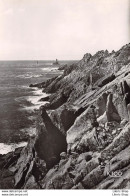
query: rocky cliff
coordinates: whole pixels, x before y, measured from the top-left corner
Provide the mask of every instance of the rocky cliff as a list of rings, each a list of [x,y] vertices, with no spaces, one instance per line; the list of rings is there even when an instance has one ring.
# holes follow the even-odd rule
[[[51,94],[48,98],[49,104],[41,107],[37,118],[36,127],[36,134],[31,137],[26,147],[18,149],[14,152],[0,157],[1,173],[0,188],[15,188],[38,189],[101,189],[130,188],[130,44],[126,44],[119,51],[110,53],[106,50],[97,52],[95,55],[85,54],[82,60],[77,63],[68,66],[64,66],[64,70],[63,74],[59,76],[42,83],[32,85],[43,89],[43,91]]]

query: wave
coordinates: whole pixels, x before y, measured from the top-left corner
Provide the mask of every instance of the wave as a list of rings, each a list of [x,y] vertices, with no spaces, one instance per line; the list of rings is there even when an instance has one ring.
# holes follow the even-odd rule
[[[22,142],[18,143],[17,144],[15,143],[8,144],[2,143],[0,143],[0,154],[6,154],[10,152],[15,151],[15,149],[19,147],[23,147],[27,145],[27,142]]]
[[[33,96],[28,96],[26,97],[27,101],[31,102],[33,105],[39,105],[42,103],[38,101],[40,100],[40,99],[44,97],[47,97],[49,95],[43,92],[42,93],[42,89],[37,89],[39,88],[35,89],[35,91],[33,91]]]
[[[19,109],[21,110],[32,111],[38,110],[40,107],[41,106],[47,104],[45,103],[50,103],[46,101],[40,101],[40,99],[48,96],[50,94],[47,94],[41,91],[43,90],[41,89],[36,88],[38,87],[34,87],[32,92],[34,94],[30,96],[25,96],[17,98],[14,100],[20,103],[20,106],[23,107]]]
[[[52,71],[53,72],[59,71],[58,68],[59,67],[45,67],[47,68],[42,68],[41,67],[42,71],[48,72]]]
[[[49,73],[47,72],[51,73],[49,72],[53,73],[57,73],[58,71],[58,73],[62,71],[58,70],[58,67],[44,67],[46,68],[41,68],[42,72],[43,70],[43,74],[39,73],[41,74],[35,74],[31,72],[26,73],[24,74],[18,75],[15,77],[23,79],[37,78],[41,77],[45,74],[44,73]]]
[[[45,101],[47,102],[40,102],[39,104],[32,106],[28,106],[21,109],[22,110],[26,110],[28,112],[33,112],[39,110],[40,107],[50,102]]]
[[[30,78],[38,78],[44,76],[41,74],[36,74],[30,73],[26,73],[26,74],[15,76],[18,78],[23,78],[21,79],[25,78],[23,79]]]

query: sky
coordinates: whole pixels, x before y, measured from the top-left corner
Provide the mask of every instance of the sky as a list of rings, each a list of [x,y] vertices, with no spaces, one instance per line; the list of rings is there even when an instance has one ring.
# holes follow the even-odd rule
[[[0,0],[0,60],[50,60],[58,58],[60,60],[81,59],[85,53],[89,53],[93,54],[100,50],[108,49],[110,51],[120,49],[124,45],[130,42],[129,19],[129,0]]]

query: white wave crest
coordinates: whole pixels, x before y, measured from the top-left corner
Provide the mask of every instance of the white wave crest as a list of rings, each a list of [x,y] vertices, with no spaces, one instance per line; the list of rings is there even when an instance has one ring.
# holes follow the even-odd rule
[[[13,143],[10,144],[0,143],[0,154],[6,154],[10,152],[15,151],[15,149],[19,147],[23,147],[27,145],[27,142],[21,142],[17,144]]]

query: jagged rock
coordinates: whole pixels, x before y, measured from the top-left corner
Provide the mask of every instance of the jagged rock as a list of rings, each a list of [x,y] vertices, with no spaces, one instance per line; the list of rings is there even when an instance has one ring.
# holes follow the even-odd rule
[[[114,74],[110,74],[109,76],[104,76],[102,79],[101,77],[101,81],[99,83],[98,81],[98,86],[101,87],[102,87],[112,81],[116,78]]]
[[[74,184],[77,184],[82,181],[84,177],[83,176],[82,172],[78,174],[77,174],[74,181]]]
[[[94,187],[98,184],[105,178],[100,167],[98,167],[93,170],[87,175],[86,176],[81,182],[83,186],[85,189],[89,189]]]
[[[40,189],[40,187],[35,180],[34,176],[32,174],[27,181],[25,187],[24,185],[24,189]]]
[[[0,165],[3,169],[3,179],[1,173],[0,186],[6,188],[26,188],[30,189],[34,188],[53,189],[64,189],[117,188],[124,188],[129,187],[129,182],[130,158],[129,154],[130,146],[130,128],[128,123],[129,115],[129,93],[130,82],[128,78],[130,69],[130,43],[116,52],[110,53],[107,51],[99,51],[94,55],[86,54],[82,60],[70,66],[66,67],[62,75],[39,84],[34,85],[35,87],[44,88],[45,92],[52,93],[49,97],[50,104],[45,108],[52,109],[56,111],[49,111],[49,116],[43,107],[41,109],[37,121],[37,131],[36,136],[30,139],[27,146],[17,155],[13,157],[11,153],[5,157],[0,155]],[[114,180],[111,180],[108,172],[113,172],[120,170],[123,172],[123,177]],[[109,171],[109,164],[111,166]],[[5,159],[7,163],[5,164]]]
[[[14,175],[16,171],[16,169],[13,171],[11,171],[11,167],[15,165],[17,161],[20,156],[21,150],[22,152],[23,147],[19,147],[21,148],[16,148],[14,152],[10,152],[4,155],[1,155],[0,158],[0,167],[1,165],[0,170],[0,188],[3,189],[9,189],[14,188],[15,180],[14,182],[15,178],[14,180]]]
[[[53,98],[53,95],[51,95],[49,99],[50,103],[46,108],[49,109],[53,109],[51,110],[56,109],[62,105],[67,102],[68,97],[65,93],[64,95],[64,92],[62,92],[58,94],[58,96]]]
[[[65,162],[65,164],[61,165],[60,170],[57,170],[57,168],[53,168],[47,173],[45,178],[44,178],[42,182],[39,183],[43,184],[43,188],[46,189],[69,189],[74,185],[73,181],[69,175],[69,172],[74,169],[72,168],[74,164],[75,161],[74,160],[70,158],[70,159]]]
[[[50,116],[51,119],[54,123],[59,129],[62,133],[66,134],[67,130],[73,125],[75,120],[85,109],[81,107],[82,108],[78,107],[74,107],[76,106],[69,107],[65,105],[64,105],[59,108],[58,109],[58,110],[53,111]]]
[[[96,103],[97,109],[97,113],[99,117],[105,113],[106,112],[106,108],[107,100],[108,93],[104,92],[106,93],[104,93],[97,99]]]
[[[110,160],[110,156],[112,158],[114,156],[122,150],[127,146],[130,144],[130,127],[129,125],[127,126],[120,132],[118,136],[116,136],[111,144],[102,151],[102,156],[105,160],[108,156]]]
[[[111,185],[114,183],[115,179],[110,179],[105,182],[101,183],[98,187],[98,189],[108,189],[110,186]]]
[[[120,124],[114,121],[110,122],[106,122],[105,125],[105,130],[110,133],[112,133],[114,131],[119,132],[123,129],[120,127]]]
[[[129,122],[125,119],[123,119],[120,124],[121,126],[125,127],[125,125]]]
[[[66,152],[62,152],[60,155],[61,159],[66,159],[67,157],[67,156]]]
[[[113,97],[111,93],[110,95],[109,93],[106,106],[106,113],[108,121],[109,122],[113,121],[120,122],[121,120],[120,116],[119,116],[118,112],[115,107],[112,101]]]
[[[106,112],[105,110],[104,114],[97,118],[97,122],[100,124],[104,124],[108,121]]]
[[[129,121],[130,123],[130,104],[128,104],[127,107],[128,113]]]
[[[80,154],[77,160],[77,163],[79,163],[83,160],[90,161],[92,158],[92,152],[88,152]]]
[[[113,135],[116,134],[116,130],[113,130],[112,133]]]
[[[84,188],[81,183],[78,183],[78,184],[72,187],[72,189],[84,189]]]
[[[107,175],[111,174],[112,171],[116,171],[120,170],[121,171],[122,169],[130,164],[130,156],[129,152],[130,150],[130,146],[128,146],[128,147],[120,152],[110,160],[109,165],[110,165],[109,168],[109,173]],[[108,169],[106,168],[105,168],[106,170]],[[105,169],[104,172],[106,172]]]
[[[51,84],[58,76],[54,77],[50,79],[48,79],[48,80],[41,83],[35,84],[30,84],[29,88],[30,87],[33,87],[44,88]]]
[[[17,162],[16,167],[16,171],[17,171],[15,175],[15,188],[22,188],[24,185],[26,176],[30,167],[31,162],[33,161],[34,155],[34,146],[35,140],[30,139],[30,140],[27,146],[23,148],[22,152],[21,153],[20,157]]]
[[[45,162],[40,160],[39,157],[38,158],[35,149],[34,151],[35,138],[31,138],[27,146],[23,148],[22,152],[21,153],[20,157],[17,162],[14,169],[15,173],[15,183],[14,187],[17,188],[24,188],[27,186],[25,185],[32,187],[33,189],[36,185],[36,183],[34,183],[34,187],[33,186],[34,179],[31,178],[32,174],[37,181],[38,181],[40,177],[44,177],[47,171]]]
[[[71,150],[71,151],[75,151],[76,147],[78,151],[78,148],[81,148],[77,146],[80,142],[83,136],[83,135],[87,134],[90,130],[92,130],[93,127],[98,125],[97,121],[96,120],[96,114],[94,108],[89,107],[89,108],[78,117],[77,118],[73,126],[68,130],[67,135],[68,151]],[[88,146],[88,144],[86,143],[84,143],[84,147],[82,148],[84,148],[82,152],[84,152]]]
[[[65,76],[69,74],[76,68],[76,64],[70,64],[72,65],[67,65],[67,67],[65,67],[63,75]]]
[[[61,66],[57,69],[60,70],[65,70],[65,68],[69,65],[65,64]]]
[[[39,159],[39,158],[37,155],[36,158],[35,158],[32,170],[30,173],[35,177],[36,182],[39,182],[40,179],[41,181],[42,177],[43,179],[46,174],[47,172],[46,162],[43,160]]]
[[[130,149],[130,146],[127,147],[127,148],[123,150],[118,154],[111,159],[108,163],[109,163],[109,168],[108,165],[105,166],[104,173],[105,176],[109,176],[95,188],[102,189],[113,189],[122,188],[122,189],[126,187],[128,183],[130,178],[129,174],[130,162],[130,157],[129,153]],[[120,175],[112,178],[111,176],[114,175]]]
[[[4,171],[0,171],[0,189],[13,189],[14,187],[14,177],[13,172],[11,172],[8,170],[2,170]]]
[[[61,83],[60,84],[60,80],[62,80],[63,76],[61,75],[59,76],[54,78],[52,82],[49,83],[49,86],[48,84],[44,90],[46,93],[53,93],[57,91],[60,87]]]
[[[60,154],[61,152],[65,152],[67,149],[67,145],[65,136],[64,136],[52,122],[45,110],[43,106],[40,110],[41,112],[41,118],[39,115],[39,121],[37,124],[38,133],[35,144],[35,149],[39,157],[46,162],[48,168],[50,168],[60,160]]]
[[[49,96],[47,96],[42,98],[38,101],[49,101]]]
[[[122,83],[122,92],[125,96],[125,94],[130,92],[130,88],[126,80],[123,80]]]
[[[123,176],[122,174],[121,178],[119,178],[112,184],[111,185],[110,187],[109,185],[109,189],[129,189],[130,187],[130,166],[127,170],[126,168],[127,171],[124,171]]]
[[[84,62],[88,62],[92,56],[90,53],[86,53],[83,57]]]
[[[68,189],[78,187],[78,188],[81,187],[83,188],[80,183],[81,180],[89,173],[95,168],[98,166],[98,162],[97,158],[94,158],[87,162],[86,161],[85,159],[82,159],[81,163],[77,162],[77,156],[73,157],[73,155],[72,155],[62,163],[62,159],[60,162],[58,168],[53,168],[47,173],[45,178],[40,182],[40,184],[44,184],[43,188],[46,189]]]

